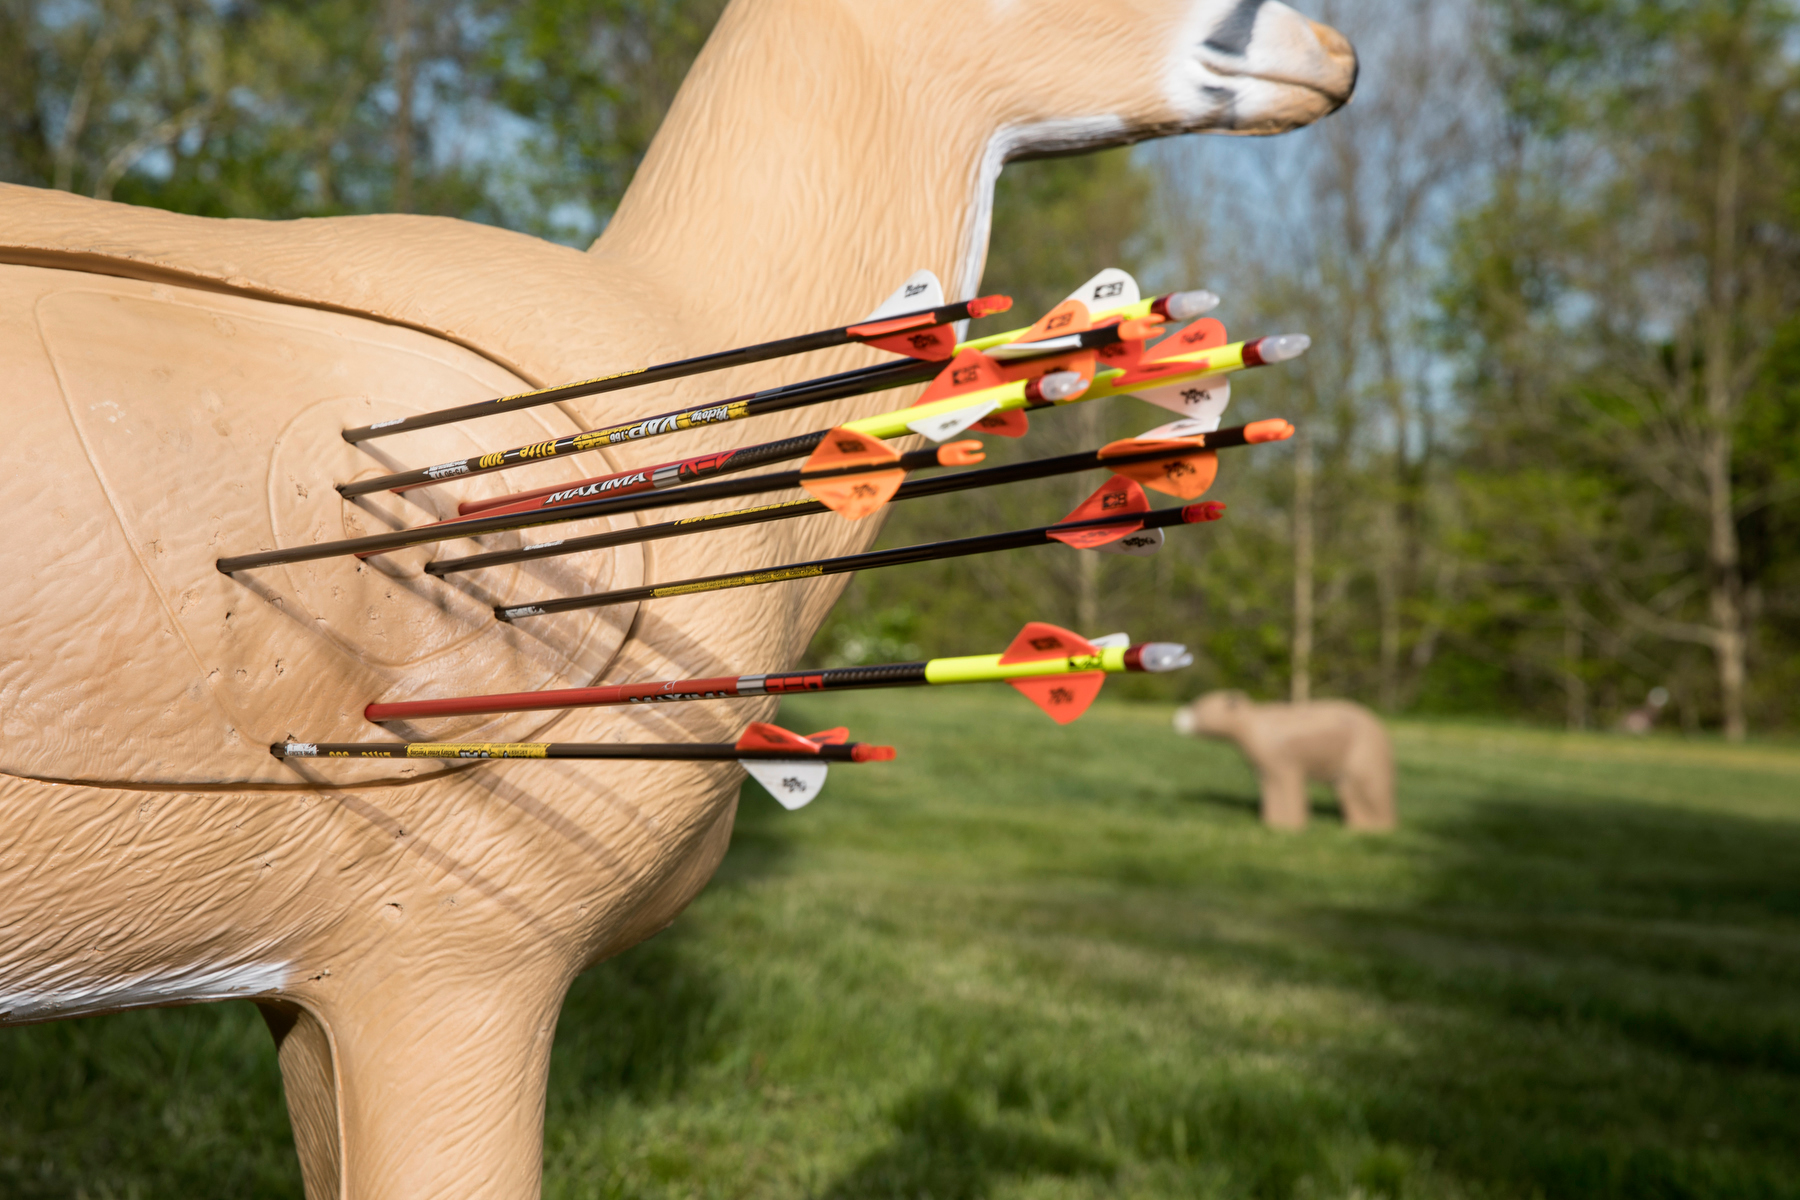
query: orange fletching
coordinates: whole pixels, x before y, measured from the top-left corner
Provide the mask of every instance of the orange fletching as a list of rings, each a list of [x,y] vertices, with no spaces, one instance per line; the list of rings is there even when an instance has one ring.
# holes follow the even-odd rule
[[[1038,379],[1050,373],[1061,371],[1071,371],[1081,375],[1084,380],[1091,384],[1096,368],[1096,352],[1092,350],[1082,350],[1071,353],[1044,358],[1000,365],[1001,373],[1006,382]]]
[[[1179,362],[1168,361],[1178,356],[1194,354],[1226,345],[1228,337],[1224,324],[1213,318],[1203,317],[1182,328],[1144,351],[1136,364],[1125,368],[1127,374],[1114,382],[1119,386],[1130,386],[1153,381],[1177,372],[1191,372],[1207,365],[1204,359]]]
[[[979,433],[1011,438],[1025,437],[1029,430],[1029,423],[1027,415],[1024,410],[1014,410],[991,413],[979,419],[972,428]]]
[[[1115,474],[1086,500],[1064,518],[1063,522],[1081,521],[1117,515],[1123,518],[1149,512],[1151,507],[1140,485],[1126,476]],[[1076,548],[1088,549],[1112,542],[1142,528],[1142,520],[1122,519],[1118,524],[1071,531],[1050,531],[1049,537]]]
[[[977,350],[968,350],[958,355],[936,376],[915,405],[923,405],[970,392],[998,386],[1007,382],[997,362]]]
[[[1091,705],[1099,693],[1106,677],[1104,672],[1096,671],[1007,681],[1061,726],[1078,719]]]
[[[847,728],[842,726],[805,735],[805,740],[820,745],[840,745],[848,742],[849,732]]]
[[[951,325],[931,325],[929,313],[864,323],[847,329],[848,335],[866,344],[910,357],[929,360],[946,360],[952,357],[956,340]]]
[[[1016,340],[1020,343],[1026,343],[1083,332],[1091,327],[1091,319],[1086,305],[1079,300],[1069,299],[1060,303],[1042,317]]]
[[[974,465],[985,460],[985,452],[981,442],[975,439],[966,439],[941,445],[937,449],[937,460],[939,465],[948,466],[961,466]]]
[[[905,471],[896,468],[890,471],[877,471],[838,478],[802,479],[801,486],[816,498],[847,519],[858,520],[876,511],[890,499],[904,481]],[[801,469],[807,472],[866,465],[897,462],[899,455],[881,439],[841,427],[828,431]]]
[[[1113,466],[1115,471],[1159,492],[1190,500],[1204,494],[1215,480],[1218,467],[1216,452],[1205,450],[1201,439],[1182,439],[1151,441],[1127,439],[1108,444],[1098,452],[1101,460],[1145,452],[1189,450],[1189,453],[1158,460]]]
[[[1023,626],[998,661],[1003,665],[1095,654],[1099,652],[1097,647],[1080,635],[1061,627],[1044,622],[1032,621]]]
[[[1203,317],[1172,333],[1149,351],[1146,356],[1146,361],[1156,361],[1180,354],[1187,354],[1224,346],[1228,343],[1228,334],[1223,323],[1214,318]]]
[[[789,751],[801,755],[816,755],[819,747],[817,743],[772,724],[757,722],[749,725],[735,745],[736,750]]]

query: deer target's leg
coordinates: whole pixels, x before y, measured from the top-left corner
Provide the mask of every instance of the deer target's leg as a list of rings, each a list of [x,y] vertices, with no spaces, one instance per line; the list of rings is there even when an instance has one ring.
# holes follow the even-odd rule
[[[1260,773],[1261,795],[1261,818],[1270,829],[1299,830],[1306,826],[1308,815],[1306,779],[1303,769],[1282,766],[1264,769]]]
[[[338,1200],[342,1195],[343,1142],[336,1071],[328,1032],[322,1022],[305,1008],[281,1002],[259,1002],[259,1008],[276,1043],[285,1096],[301,1168],[305,1200]]]
[[[361,993],[335,996],[312,1011],[283,1004],[263,1008],[276,1040],[308,1200],[537,1200],[541,1183],[542,1131],[550,1047],[567,980],[562,971],[547,969],[521,974],[515,964],[503,979],[383,978]]]
[[[1392,830],[1396,823],[1391,781],[1372,771],[1349,772],[1338,781],[1337,790],[1346,826],[1352,829],[1372,831]]]

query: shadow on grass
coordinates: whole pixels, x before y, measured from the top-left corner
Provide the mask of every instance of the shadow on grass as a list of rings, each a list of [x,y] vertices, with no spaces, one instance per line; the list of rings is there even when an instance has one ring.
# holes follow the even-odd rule
[[[714,1061],[736,1028],[714,971],[698,954],[693,936],[679,918],[674,925],[641,944],[587,970],[576,979],[564,1001],[552,1056],[551,1105],[580,1105],[614,1097],[662,1101],[683,1092],[694,1069]],[[793,839],[782,819],[793,817],[751,782],[741,792],[731,843],[710,888],[739,886],[785,870],[794,852]]]
[[[693,1070],[713,1060],[731,1031],[730,1013],[721,1000],[716,976],[692,954],[691,939],[677,926],[585,972],[572,984],[561,1011],[551,1062],[551,1104],[580,1104],[605,1097],[626,1096],[640,1100],[663,1100],[682,1092]]]
[[[890,1144],[870,1154],[821,1192],[825,1200],[909,1200],[925,1196],[936,1200],[982,1200],[997,1183],[1040,1176],[1112,1176],[1113,1162],[1067,1139],[1026,1128],[1003,1111],[986,1114],[961,1086],[948,1085],[915,1090],[895,1106],[891,1118],[896,1134]]]
[[[791,867],[795,851],[793,832],[795,815],[784,809],[756,783],[746,780],[742,787],[729,849],[709,887],[735,886],[761,878],[783,874]]]
[[[1180,792],[1179,799],[1185,803],[1196,804],[1256,820],[1261,820],[1260,796],[1254,791],[1241,792],[1212,788]],[[1342,822],[1342,808],[1327,785],[1313,784],[1309,786],[1309,816],[1312,821]]]
[[[1333,953],[1346,955],[1347,976],[1373,985],[1394,1012],[1411,1013],[1404,1055],[1360,1050],[1342,1054],[1343,1078],[1364,1096],[1363,1115],[1376,1137],[1407,1145],[1463,1179],[1549,1197],[1800,1197],[1800,999],[1800,832],[1789,824],[1674,808],[1559,798],[1543,804],[1495,795],[1430,824],[1434,870],[1425,899],[1406,908],[1341,912],[1325,917]]]

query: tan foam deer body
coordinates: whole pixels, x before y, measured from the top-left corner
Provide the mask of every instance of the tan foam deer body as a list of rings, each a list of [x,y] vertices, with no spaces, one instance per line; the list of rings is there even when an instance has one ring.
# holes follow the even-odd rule
[[[1388,733],[1377,715],[1362,705],[1337,699],[1286,704],[1258,704],[1239,691],[1210,692],[1175,713],[1174,726],[1178,733],[1227,740],[1237,745],[1259,775],[1261,819],[1272,828],[1295,830],[1305,827],[1308,817],[1307,781],[1330,783],[1338,795],[1346,825],[1359,830],[1391,830],[1396,824],[1393,753]]]
[[[0,1023],[242,995],[258,1001],[275,1033],[309,1197],[535,1196],[548,1051],[562,994],[577,971],[664,926],[706,881],[728,841],[740,771],[678,764],[281,764],[265,750],[274,739],[362,740],[381,735],[358,715],[370,699],[784,668],[801,651],[839,586],[794,584],[500,626],[487,605],[848,551],[866,545],[874,526],[815,518],[480,574],[449,584],[421,575],[430,550],[219,576],[217,555],[368,532],[429,516],[413,501],[341,502],[331,484],[871,361],[870,351],[820,355],[384,440],[361,453],[337,437],[341,427],[840,323],[865,313],[914,268],[932,267],[959,299],[979,282],[994,175],[1009,156],[1110,145],[1185,130],[1276,132],[1327,114],[1350,94],[1355,59],[1339,35],[1258,0],[966,3],[943,0],[736,0],[704,49],[618,214],[588,254],[460,221],[395,216],[275,223],[194,219],[22,188],[0,187],[0,362],[7,364],[0,477],[11,534],[0,604]],[[430,722],[416,736],[615,741],[728,740],[771,709],[753,702]],[[625,448],[609,459],[615,468],[785,435],[894,406],[892,393]],[[434,507],[609,469],[593,455],[413,494]]]

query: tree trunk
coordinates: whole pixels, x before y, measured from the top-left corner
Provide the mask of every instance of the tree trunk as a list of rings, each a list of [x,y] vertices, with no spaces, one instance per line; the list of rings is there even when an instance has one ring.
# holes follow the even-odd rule
[[[1290,671],[1290,698],[1295,704],[1310,700],[1314,623],[1314,588],[1315,562],[1313,501],[1314,471],[1310,435],[1304,428],[1298,432],[1295,447],[1294,549],[1294,611]]]
[[[1389,500],[1384,506],[1379,522],[1381,541],[1376,568],[1376,582],[1379,628],[1379,707],[1385,712],[1392,712],[1398,704],[1401,629],[1400,616],[1401,594],[1400,572],[1402,568],[1396,506]]]
[[[1566,725],[1570,732],[1585,730],[1588,725],[1588,689],[1580,669],[1583,652],[1583,638],[1579,626],[1572,620],[1567,620],[1564,627],[1563,668],[1562,672],[1566,696]]]
[[[395,212],[407,213],[413,211],[414,159],[414,56],[411,0],[389,0],[389,15],[394,56],[396,107],[393,130],[394,173],[393,208]]]
[[[1738,298],[1736,253],[1741,159],[1738,123],[1728,102],[1721,132],[1720,161],[1715,182],[1713,243],[1709,275],[1710,304],[1704,321],[1706,430],[1703,446],[1703,465],[1708,507],[1708,567],[1709,611],[1715,630],[1713,649],[1718,671],[1724,735],[1734,743],[1745,739],[1746,643],[1743,615],[1741,569],[1732,477],[1735,410],[1733,323]]]

